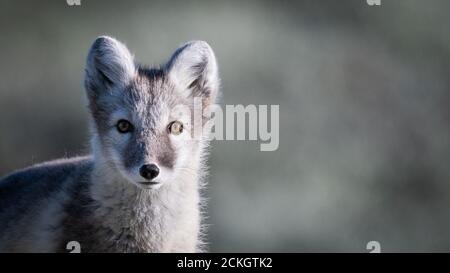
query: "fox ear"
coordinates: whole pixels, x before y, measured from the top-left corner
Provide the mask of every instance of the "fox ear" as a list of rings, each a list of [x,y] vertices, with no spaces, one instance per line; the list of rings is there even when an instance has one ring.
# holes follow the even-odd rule
[[[87,59],[85,77],[85,86],[88,92],[93,92],[97,93],[112,87],[123,86],[129,83],[136,74],[136,69],[133,56],[129,51],[125,45],[113,38],[106,36],[101,36],[96,39],[90,49]]]
[[[185,44],[176,50],[167,64],[166,67],[169,78],[184,92],[186,92],[186,96],[202,97],[203,103],[207,105],[213,103],[215,100],[218,92],[219,86],[218,69],[214,53],[210,46],[205,41],[192,41]]]

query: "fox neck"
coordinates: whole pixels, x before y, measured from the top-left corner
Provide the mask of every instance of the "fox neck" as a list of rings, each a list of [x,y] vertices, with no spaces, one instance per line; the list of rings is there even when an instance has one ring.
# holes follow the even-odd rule
[[[194,222],[193,230],[198,230],[200,225],[199,212],[199,192],[200,166],[190,166],[190,172],[182,172],[172,181],[166,181],[159,189],[141,189],[126,180],[119,172],[102,154],[94,150],[94,167],[91,177],[92,181],[90,190],[92,197],[99,206],[94,213],[95,221],[100,221],[102,226],[112,230],[115,238],[110,238],[119,245],[121,240],[125,248],[132,246],[142,251],[153,251],[162,252],[171,251],[171,238],[175,238],[171,234],[180,228],[180,219],[184,217],[190,217],[190,222]]]

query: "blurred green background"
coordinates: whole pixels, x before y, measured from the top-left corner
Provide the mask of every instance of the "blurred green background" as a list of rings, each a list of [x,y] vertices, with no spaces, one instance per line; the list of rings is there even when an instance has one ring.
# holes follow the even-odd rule
[[[208,215],[210,251],[220,252],[274,251],[301,252],[317,251],[364,252],[368,241],[380,241],[382,251],[450,251],[450,67],[450,0],[383,0],[380,7],[369,7],[364,0],[245,1],[143,1],[82,0],[80,7],[69,7],[64,0],[42,1],[0,0],[0,175],[31,164],[60,157],[82,154],[88,151],[88,115],[82,82],[86,53],[97,35],[108,34],[124,41],[142,64],[159,64],[165,61],[176,47],[185,41],[199,39],[208,41],[217,54],[222,81],[222,104],[280,104],[280,146],[276,152],[259,152],[259,143],[242,141],[213,141],[210,159],[211,170],[207,194],[209,198]]]

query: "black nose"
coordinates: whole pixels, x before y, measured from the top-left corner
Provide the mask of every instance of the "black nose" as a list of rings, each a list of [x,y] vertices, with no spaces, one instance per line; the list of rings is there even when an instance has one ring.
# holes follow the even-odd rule
[[[158,176],[159,172],[159,168],[154,164],[148,164],[141,166],[141,167],[139,171],[141,176],[146,179],[151,180]]]

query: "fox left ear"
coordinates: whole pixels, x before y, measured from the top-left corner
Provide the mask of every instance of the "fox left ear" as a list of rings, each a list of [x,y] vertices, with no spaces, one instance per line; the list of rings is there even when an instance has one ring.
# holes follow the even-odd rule
[[[166,66],[167,73],[169,77],[177,86],[179,88],[186,92],[186,96],[197,97],[201,97],[204,105],[209,105],[215,102],[219,87],[218,69],[214,53],[210,46],[205,41],[191,41],[178,48],[172,56]]]
[[[94,42],[89,52],[87,59],[85,72],[85,86],[89,95],[98,95],[110,88],[119,86],[120,87],[124,86],[130,82],[134,78],[136,71],[133,56],[129,51],[126,46],[114,38],[106,36],[99,36]]]

